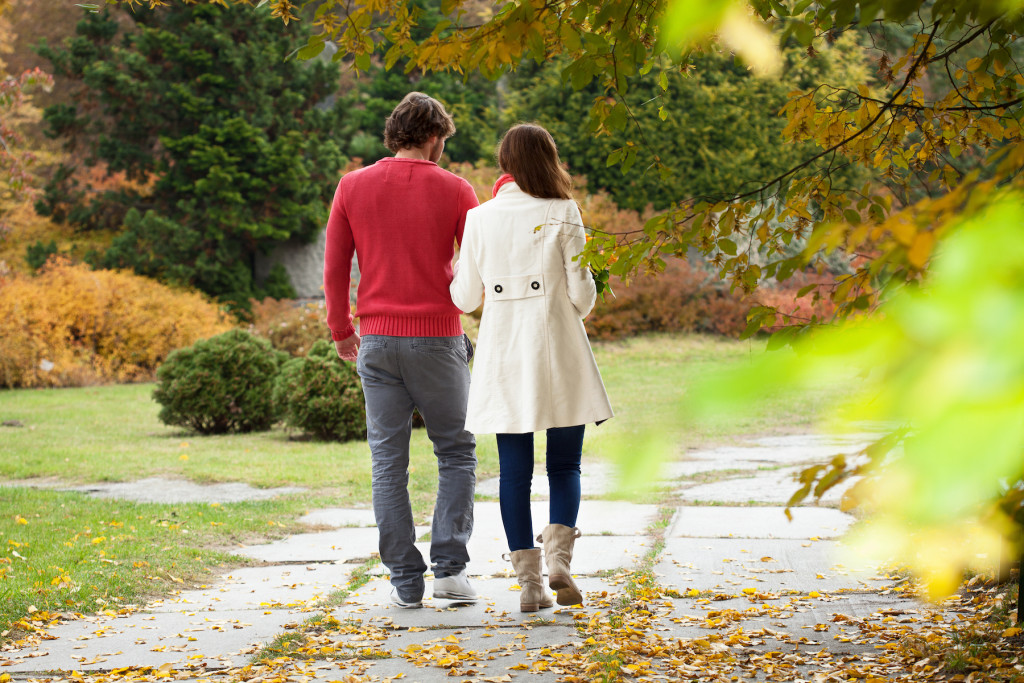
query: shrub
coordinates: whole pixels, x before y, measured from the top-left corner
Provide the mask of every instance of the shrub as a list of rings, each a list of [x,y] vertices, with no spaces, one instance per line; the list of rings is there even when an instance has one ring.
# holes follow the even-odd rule
[[[158,418],[166,424],[186,427],[202,434],[260,431],[269,429],[277,419],[273,395],[273,388],[280,366],[288,355],[274,350],[266,340],[236,329],[173,352],[157,372],[158,383],[153,396],[162,407]]]
[[[627,288],[618,277],[611,277],[611,286],[616,296],[599,300],[586,324],[589,336],[600,339],[616,339],[645,332],[694,332],[738,336],[746,327],[746,313],[750,305],[744,301],[740,293],[731,293],[727,285],[718,281],[715,275],[706,272],[683,260],[673,259],[668,261],[664,272],[652,275],[644,275],[633,280]]]
[[[331,341],[316,341],[305,358],[294,358],[283,364],[273,391],[274,402],[279,406],[285,424],[322,440],[334,440],[343,441],[365,438],[366,430],[364,402],[359,378],[353,365],[340,360]]]
[[[228,329],[230,325],[220,309],[197,293],[176,290],[140,276],[114,271],[96,270],[58,258],[51,260],[36,277],[15,273],[0,281],[0,387],[77,386],[113,381],[138,381],[151,379],[155,370],[171,351]]]
[[[252,302],[253,321],[249,326],[249,331],[268,340],[274,348],[288,353],[292,356],[304,356],[317,340],[329,341],[331,337],[326,321],[326,310],[322,302],[297,305],[293,301],[268,299]]]
[[[831,320],[835,313],[835,304],[830,297],[831,291],[835,286],[835,278],[828,274],[798,273],[785,282],[771,287],[764,287],[755,292],[750,298],[750,303],[775,308],[777,312],[776,324],[763,328],[768,332],[773,332],[792,324],[827,321]],[[803,288],[815,284],[815,288],[809,291],[802,297],[797,296]]]
[[[55,255],[59,254],[59,250],[55,240],[51,240],[47,243],[46,244],[40,239],[26,248],[26,253],[25,260],[29,268],[34,271],[41,268]]]
[[[716,272],[703,269],[685,260],[669,259],[664,272],[638,277],[627,286],[617,277],[611,277],[611,285],[616,297],[607,296],[604,300],[599,299],[594,311],[585,322],[589,337],[600,339],[617,339],[645,332],[693,332],[739,337],[746,327],[746,314],[753,305],[770,306],[778,310],[777,324],[765,329],[772,333],[785,325],[810,321],[813,315],[820,321],[831,319],[835,306],[828,297],[828,288],[834,282],[831,276],[798,273],[783,283],[765,283],[750,297],[739,291],[730,291],[729,284],[719,280]],[[809,284],[816,284],[817,288],[800,298],[796,297],[800,289]]]

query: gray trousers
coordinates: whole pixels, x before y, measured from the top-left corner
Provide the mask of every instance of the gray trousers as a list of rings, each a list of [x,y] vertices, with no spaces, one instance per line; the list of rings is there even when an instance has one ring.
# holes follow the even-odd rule
[[[408,488],[409,451],[413,408],[417,408],[422,416],[437,459],[438,483],[431,535],[430,558],[436,578],[456,574],[464,568],[469,558],[466,546],[472,532],[476,461],[474,436],[464,429],[469,387],[468,351],[462,337],[406,337],[367,335],[361,338],[357,366],[364,392],[369,443],[372,459],[372,493],[374,512],[379,531],[379,550],[382,563],[390,570],[392,584],[404,600],[418,600],[423,596],[426,566],[419,550],[414,545],[416,537]]]

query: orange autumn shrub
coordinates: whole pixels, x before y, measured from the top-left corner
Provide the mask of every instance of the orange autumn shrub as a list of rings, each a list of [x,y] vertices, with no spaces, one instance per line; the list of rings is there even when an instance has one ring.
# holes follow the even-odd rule
[[[672,259],[667,262],[664,272],[637,277],[627,286],[618,278],[613,276],[610,283],[615,295],[600,299],[585,323],[589,336],[598,339],[617,339],[647,332],[685,332],[708,333],[736,337],[746,328],[746,313],[750,306],[739,293],[732,293],[726,284],[720,282],[715,274],[706,272],[681,259]]]
[[[300,304],[288,299],[281,300],[267,298],[261,301],[252,301],[253,322],[248,327],[249,332],[268,340],[274,348],[286,352],[295,357],[305,356],[317,340],[331,340],[331,334],[326,322],[326,309],[323,301]]]
[[[776,324],[762,328],[767,332],[774,332],[788,325],[830,321],[835,313],[836,307],[830,296],[831,291],[835,284],[835,277],[829,274],[797,273],[782,284],[762,287],[749,298],[750,303],[775,308],[777,313]],[[801,291],[812,284],[816,286],[810,290],[798,298]]]
[[[148,380],[171,351],[228,329],[232,326],[222,311],[198,293],[172,289],[155,281],[125,272],[100,270],[54,258],[35,276],[14,273],[0,281],[0,387],[79,386],[98,383]]]
[[[729,284],[720,281],[715,271],[702,269],[685,260],[669,259],[664,272],[634,278],[627,287],[619,278],[612,276],[610,285],[616,296],[599,299],[594,310],[585,322],[589,337],[597,339],[617,339],[647,332],[687,332],[739,337],[747,326],[746,315],[753,305],[773,306],[779,313],[776,325],[765,328],[768,333],[787,325],[810,322],[815,315],[818,321],[830,321],[835,308],[828,295],[833,281],[832,276],[798,273],[783,283],[764,283],[752,296],[745,296],[739,291],[730,291]],[[815,283],[819,296],[815,301],[814,290],[797,299],[801,289]]]

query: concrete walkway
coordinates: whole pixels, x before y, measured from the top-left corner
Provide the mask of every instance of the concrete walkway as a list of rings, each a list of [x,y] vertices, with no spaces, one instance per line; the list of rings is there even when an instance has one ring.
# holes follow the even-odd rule
[[[245,667],[263,647],[283,634],[303,643],[302,657],[275,661],[276,680],[357,681],[458,681],[564,680],[567,670],[559,659],[586,652],[588,627],[626,599],[637,596],[627,586],[628,572],[642,562],[653,568],[660,595],[650,611],[646,637],[674,643],[702,642],[725,627],[740,625],[745,634],[735,662],[736,675],[746,675],[745,662],[782,648],[818,657],[874,653],[875,643],[851,626],[923,608],[891,590],[890,580],[874,568],[853,566],[841,557],[840,536],[855,520],[831,507],[801,507],[788,523],[781,504],[795,488],[792,471],[862,447],[864,438],[774,437],[736,447],[694,453],[671,468],[666,505],[603,500],[615,473],[600,463],[585,463],[584,494],[574,569],[587,604],[527,614],[518,611],[518,589],[501,554],[507,552],[497,502],[478,502],[468,570],[482,600],[471,606],[430,599],[431,577],[423,610],[401,610],[388,603],[389,583],[373,560],[377,536],[370,510],[338,509],[315,511],[303,519],[321,530],[238,551],[265,564],[233,571],[206,586],[179,592],[129,613],[92,615],[56,626],[29,648],[0,650],[0,672],[19,680],[64,680],[79,671],[103,680],[146,677],[141,667],[153,667],[152,675],[180,679],[246,680],[257,675]],[[698,680],[701,674],[666,656],[637,680]],[[546,518],[546,481],[538,477],[533,516],[538,530]],[[495,481],[482,481],[478,491],[484,495],[496,493]]]

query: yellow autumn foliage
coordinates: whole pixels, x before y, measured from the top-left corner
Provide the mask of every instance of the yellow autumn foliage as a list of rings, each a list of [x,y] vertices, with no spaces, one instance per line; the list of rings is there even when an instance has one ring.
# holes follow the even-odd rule
[[[198,293],[172,289],[153,280],[121,271],[97,270],[55,258],[36,277],[16,273],[0,281],[0,387],[79,386],[107,382],[147,380],[171,351],[230,329],[231,325],[222,311]]]

